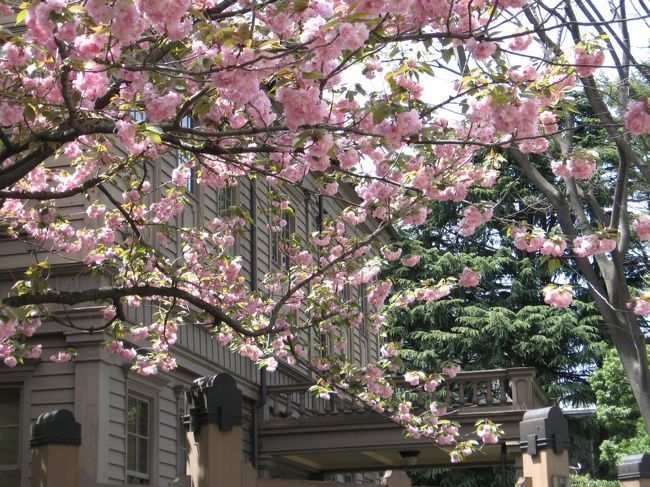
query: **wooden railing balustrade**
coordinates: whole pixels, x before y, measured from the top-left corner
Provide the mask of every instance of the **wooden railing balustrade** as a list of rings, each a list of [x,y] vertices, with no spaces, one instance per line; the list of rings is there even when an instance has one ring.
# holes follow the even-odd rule
[[[535,381],[535,369],[531,367],[515,368],[460,372],[456,377],[446,380],[434,393],[427,393],[402,381],[397,381],[395,386],[407,395],[407,399],[418,409],[426,408],[435,399],[441,406],[446,405],[450,411],[466,412],[476,409],[488,410],[495,412],[520,411],[549,405],[549,401]],[[265,419],[270,420],[277,418],[302,418],[316,416],[347,414],[366,411],[370,409],[355,399],[343,399],[333,393],[329,399],[317,397],[308,389],[314,384],[306,383],[267,386]]]

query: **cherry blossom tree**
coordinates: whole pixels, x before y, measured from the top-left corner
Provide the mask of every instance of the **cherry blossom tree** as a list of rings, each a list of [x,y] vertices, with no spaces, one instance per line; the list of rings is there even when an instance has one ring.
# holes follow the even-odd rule
[[[220,343],[274,371],[280,361],[315,371],[322,379],[314,390],[321,395],[353,396],[404,425],[412,436],[430,436],[442,445],[452,445],[453,461],[471,453],[476,443],[460,439],[456,425],[436,419],[445,410],[433,400],[424,414],[401,397],[391,374],[399,365],[395,345],[386,344],[377,363],[354,365],[341,353],[310,353],[325,344],[308,342],[306,330],[313,329],[343,351],[345,330],[368,319],[373,333],[382,334],[386,308],[445,298],[457,286],[474,286],[479,277],[472,270],[401,293],[379,276],[383,260],[401,260],[402,266],[418,266],[419,255],[406,255],[384,238],[394,227],[423,224],[430,207],[438,201],[464,201],[469,187],[493,185],[506,152],[547,199],[560,228],[551,235],[514,220],[510,232],[516,247],[574,263],[609,328],[650,432],[650,378],[639,315],[650,311],[648,295],[628,288],[625,270],[630,238],[650,238],[650,216],[642,215],[650,173],[644,158],[644,134],[650,130],[650,105],[630,90],[630,72],[650,75],[631,47],[629,28],[645,28],[646,6],[620,2],[609,19],[590,1],[527,4],[524,0],[138,0],[34,1],[18,5],[4,1],[0,13],[14,24],[2,29],[0,124],[0,217],[6,234],[34,246],[38,260],[2,301],[0,356],[8,366],[40,355],[41,347],[30,338],[47,319],[78,326],[57,312],[71,305],[100,304],[104,322],[91,330],[108,335],[107,350],[127,359],[143,376],[174,367],[173,346],[179,326],[206,326]],[[268,183],[264,215],[287,265],[266,274],[259,289],[244,278],[241,259],[232,248],[238,235],[258,223],[241,207],[194,225],[179,224],[194,184],[214,192],[234,187],[246,180]],[[620,165],[611,167],[571,141],[578,124],[572,116],[572,90],[583,90],[620,154]],[[317,231],[304,236],[288,227],[294,188],[307,197],[330,199],[340,211],[325,217]],[[57,289],[48,257],[61,256],[86,265],[98,284],[82,291]],[[457,224],[457,234],[466,237],[491,220],[494,201],[467,206]],[[588,184],[593,171],[606,171],[617,190],[608,205],[599,204]],[[406,383],[432,393],[443,379],[458,372],[451,364],[439,374],[407,373]],[[570,307],[571,288],[558,283],[543,290],[546,303]],[[593,78],[599,67],[618,83],[619,95],[612,98]],[[81,194],[87,201],[85,218],[74,218],[63,202]],[[152,169],[178,159],[169,179],[153,185]],[[367,305],[341,296],[349,285],[368,288]],[[531,162],[529,154],[547,154],[552,179]],[[478,436],[488,444],[497,441],[495,425],[481,423]],[[152,322],[134,322],[133,309],[154,309]],[[74,353],[64,350],[48,358],[54,361],[70,360]],[[173,242],[180,242],[181,255],[168,251]],[[308,318],[291,319],[300,308]]]

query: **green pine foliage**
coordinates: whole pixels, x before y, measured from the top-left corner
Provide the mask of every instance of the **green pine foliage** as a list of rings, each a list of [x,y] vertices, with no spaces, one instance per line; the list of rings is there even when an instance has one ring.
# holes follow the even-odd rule
[[[616,481],[602,480],[598,479],[594,479],[586,475],[571,475],[569,478],[569,487],[620,487],[620,482]]]
[[[477,288],[455,290],[453,296],[439,301],[417,303],[409,308],[396,311],[391,318],[391,338],[402,343],[402,354],[409,366],[435,372],[446,360],[458,360],[465,370],[474,370],[523,366],[536,366],[539,382],[550,396],[576,404],[584,404],[594,401],[585,379],[586,371],[595,365],[606,349],[602,327],[599,316],[592,303],[579,301],[570,309],[557,309],[543,303],[539,290],[549,280],[538,259],[515,256],[510,248],[502,247],[491,256],[478,256],[466,253],[441,252],[434,248],[418,249],[422,254],[422,260],[416,268],[397,271],[392,274],[397,289],[413,288],[422,278],[435,282],[450,275],[458,275],[466,265],[479,272],[483,278]],[[410,248],[419,244],[409,238]]]
[[[474,235],[464,238],[451,231],[461,218],[462,204],[444,201],[434,205],[425,225],[417,228],[402,228],[404,255],[414,252],[423,255],[420,263],[412,268],[388,267],[384,273],[393,280],[395,291],[416,287],[424,280],[434,283],[446,278],[459,275],[466,266],[481,274],[480,286],[468,289],[456,288],[448,298],[428,303],[417,302],[405,309],[394,310],[390,317],[390,339],[401,343],[405,368],[436,372],[445,361],[456,360],[466,370],[531,366],[537,369],[537,380],[548,396],[565,405],[581,406],[594,404],[595,398],[591,383],[587,379],[590,373],[602,363],[610,346],[607,330],[570,256],[550,258],[517,250],[508,237],[508,227],[523,221],[550,234],[559,230],[551,207],[541,194],[520,173],[515,164],[501,157],[501,174],[494,187],[473,189],[465,200],[471,202],[492,201],[495,205],[492,223],[479,227]],[[599,172],[580,184],[605,208],[613,190],[612,179],[618,164],[618,153],[599,126],[586,101],[579,98],[575,101],[575,122],[578,127],[573,132],[575,146],[597,150],[601,161]],[[572,465],[580,464],[593,474],[600,473],[594,463],[601,437],[601,425],[594,416],[570,422]],[[424,485],[487,485],[488,479],[499,479],[496,470],[469,473],[469,469],[463,469],[464,475],[457,475],[451,470],[415,474],[414,479]],[[630,285],[640,288],[644,286],[647,259],[646,250],[634,237],[626,263],[627,278]],[[560,309],[544,304],[540,290],[551,282],[574,285],[575,300],[568,309]],[[559,150],[551,148],[549,152],[533,161],[540,172],[551,180],[549,158],[559,157]],[[574,477],[571,485],[600,485],[586,477]],[[487,151],[476,156],[499,159],[499,155]],[[620,383],[627,383],[621,370]]]
[[[601,367],[593,373],[589,380],[596,397],[596,415],[598,420],[607,433],[607,438],[600,444],[600,460],[609,476],[614,476],[618,465],[624,455],[644,453],[650,452],[650,436],[646,433],[640,413],[630,387],[626,379],[621,362],[613,348],[607,354]]]

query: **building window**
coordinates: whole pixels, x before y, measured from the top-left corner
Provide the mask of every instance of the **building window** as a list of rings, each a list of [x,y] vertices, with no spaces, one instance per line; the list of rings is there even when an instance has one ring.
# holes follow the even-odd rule
[[[144,485],[148,484],[149,477],[150,436],[151,419],[150,414],[151,405],[150,401],[136,397],[128,397],[127,422],[127,483],[132,484]]]
[[[222,217],[228,215],[228,211],[230,207],[235,206],[235,191],[233,187],[224,187],[216,190],[216,212],[218,216]]]
[[[20,433],[20,404],[21,388],[15,387],[0,387],[0,485],[8,487],[19,487],[20,483],[20,468],[19,455]]]
[[[187,151],[179,149],[178,156],[178,166],[190,165],[192,158],[191,153]],[[187,191],[191,193],[195,190],[195,186],[196,173],[193,165],[190,169],[190,176],[187,181],[186,186]],[[189,129],[193,128],[194,123],[192,117],[186,114],[180,121],[180,127],[182,128]]]
[[[178,461],[177,474],[179,477],[186,474],[187,450],[186,429],[184,423],[184,419],[182,414],[179,414],[178,421]]]
[[[360,325],[360,330],[364,335],[368,335],[368,318],[367,320],[368,312],[368,306],[367,295],[365,286],[362,285],[357,288],[357,301],[358,309],[362,316],[362,321]]]
[[[283,214],[283,218],[287,223],[279,231],[271,233],[271,260],[274,265],[282,269],[289,270],[291,264],[285,248],[286,244],[289,240],[291,234],[295,232],[295,217],[292,213],[286,212]]]

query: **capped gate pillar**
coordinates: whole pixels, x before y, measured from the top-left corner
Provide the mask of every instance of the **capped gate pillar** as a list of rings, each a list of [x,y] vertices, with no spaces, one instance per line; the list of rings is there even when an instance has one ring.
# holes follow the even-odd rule
[[[644,453],[646,454],[628,455],[623,457],[618,467],[618,478],[621,483],[621,487],[650,487],[650,453]]]
[[[523,475],[517,482],[517,486],[526,487],[568,487],[569,467],[567,448],[569,444],[568,425],[560,408],[555,406],[546,408],[530,410],[525,413],[520,425],[520,446],[522,451]]]
[[[240,487],[242,482],[241,439],[242,411],[242,395],[233,377],[228,374],[218,374],[218,375],[197,379],[187,393],[187,408],[184,420],[187,432],[187,471],[191,478],[191,487]]]
[[[32,465],[32,487],[79,487],[79,449],[81,442],[81,425],[75,421],[73,413],[65,408],[46,413],[39,416],[36,422],[32,427],[30,441]]]

